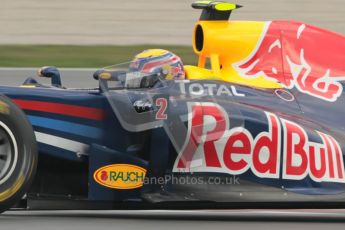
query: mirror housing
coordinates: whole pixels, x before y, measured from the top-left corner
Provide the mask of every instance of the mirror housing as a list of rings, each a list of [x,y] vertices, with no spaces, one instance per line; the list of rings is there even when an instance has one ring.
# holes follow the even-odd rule
[[[51,84],[54,86],[61,88],[62,86],[60,74],[59,70],[55,67],[51,66],[47,66],[40,68],[38,71],[38,75],[39,77],[50,78],[51,80]]]
[[[116,70],[111,70],[99,69],[101,70],[97,70],[93,75],[93,78],[98,81],[98,80],[111,81],[117,81],[121,80],[121,75],[123,79],[123,77],[126,73],[126,71]]]

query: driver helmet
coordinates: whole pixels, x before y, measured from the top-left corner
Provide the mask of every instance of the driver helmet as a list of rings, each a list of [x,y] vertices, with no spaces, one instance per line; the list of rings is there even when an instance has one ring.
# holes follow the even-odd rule
[[[130,71],[135,71],[139,72],[157,74],[161,77],[166,80],[181,80],[185,79],[185,74],[183,64],[180,57],[169,51],[161,49],[148,49],[136,55],[134,59],[131,62],[129,67]]]

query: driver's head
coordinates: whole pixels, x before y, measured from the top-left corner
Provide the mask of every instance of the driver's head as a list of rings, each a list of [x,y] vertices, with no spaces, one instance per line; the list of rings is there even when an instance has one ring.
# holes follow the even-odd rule
[[[165,80],[181,80],[185,79],[185,75],[182,61],[178,56],[173,53],[166,50],[160,49],[149,49],[140,53],[135,56],[130,65],[130,71],[137,71],[141,72],[146,73],[160,74]]]

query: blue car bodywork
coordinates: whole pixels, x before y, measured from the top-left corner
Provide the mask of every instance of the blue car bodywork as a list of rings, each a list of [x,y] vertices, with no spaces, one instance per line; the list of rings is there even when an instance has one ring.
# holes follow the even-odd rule
[[[320,100],[293,90],[277,89],[263,89],[216,81],[187,81],[168,81],[161,87],[142,89],[119,89],[106,92],[100,89],[91,90],[32,87],[1,87],[0,92],[8,97],[24,110],[34,129],[39,148],[40,158],[37,177],[32,189],[32,194],[58,195],[63,197],[74,196],[84,200],[95,201],[124,201],[133,200],[151,203],[167,201],[249,202],[262,201],[271,202],[304,201],[337,201],[342,199],[345,188],[344,168],[339,168],[344,162],[345,125],[343,121],[344,107],[344,95],[332,103]],[[212,157],[206,148],[205,144],[222,146],[221,139],[226,141],[235,136],[230,134],[210,140],[196,141],[194,151],[201,147],[204,155],[199,159],[201,166],[193,166],[198,160],[191,157],[187,166],[178,165],[193,127],[191,114],[193,105],[204,105],[219,107],[226,113],[229,124],[226,131],[238,128],[256,141],[260,135],[270,134],[272,138],[268,146],[273,145],[273,135],[277,135],[279,155],[272,159],[269,151],[258,153],[269,158],[256,163],[240,157],[231,159],[235,164],[242,161],[248,165],[247,169],[230,172],[225,161],[227,152],[216,148],[220,165],[211,165]],[[104,166],[114,164],[126,164],[139,166],[145,169],[147,178],[170,178],[161,183],[151,182],[134,189],[117,189],[106,187],[96,182],[93,176],[96,170]],[[168,119],[159,121],[155,124],[136,129],[139,125],[128,126],[127,117],[145,115],[144,123],[156,122],[159,107],[154,106],[156,98],[165,98],[168,102],[166,113]],[[301,141],[297,139],[288,147],[286,135],[297,135],[293,129],[291,134],[286,129],[286,121],[298,126],[308,136],[304,146],[305,156],[299,155],[298,146]],[[303,161],[307,162],[306,172],[294,175],[286,171],[287,151],[292,151],[293,163],[289,165],[303,170]],[[318,179],[310,168],[312,163],[309,146],[314,146],[314,163],[317,167],[313,172],[319,172],[324,167],[323,174]],[[151,99],[147,110],[137,111],[136,101],[146,100]],[[278,167],[274,173],[269,168],[259,173],[264,164],[272,160]],[[59,176],[49,183],[49,175],[63,173],[65,169],[71,175],[59,180]],[[191,178],[204,179],[199,183],[181,183],[181,178]],[[58,184],[59,189],[53,191],[48,189],[50,183]],[[211,183],[209,178],[219,178],[218,183]],[[84,191],[75,188],[70,184],[78,184]],[[209,121],[216,127],[220,120]],[[196,85],[203,90],[203,94],[195,90]],[[170,177],[177,177],[180,183],[175,183]],[[252,140],[252,149],[256,148],[257,142]],[[219,91],[219,87],[225,87],[229,90]],[[275,126],[280,133],[271,132]],[[212,92],[206,87],[213,84]],[[272,121],[278,122],[273,127]]]

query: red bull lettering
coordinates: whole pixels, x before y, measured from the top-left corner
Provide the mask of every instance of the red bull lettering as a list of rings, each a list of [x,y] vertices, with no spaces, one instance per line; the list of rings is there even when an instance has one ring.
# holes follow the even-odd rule
[[[304,128],[294,122],[280,118],[276,115],[269,112],[265,112],[268,123],[268,131],[264,131],[258,134],[254,137],[245,127],[235,127],[229,130],[230,124],[228,115],[222,107],[213,103],[197,103],[193,102],[188,104],[189,110],[189,115],[188,132],[186,140],[182,149],[178,156],[174,166],[174,172],[209,172],[226,173],[232,175],[240,175],[250,170],[255,175],[260,178],[299,180],[309,177],[316,182],[332,182],[345,183],[345,176],[342,150],[338,142],[330,135],[315,130],[320,139],[320,143],[316,142],[310,140],[307,133]]]

